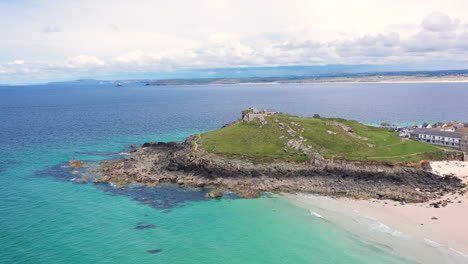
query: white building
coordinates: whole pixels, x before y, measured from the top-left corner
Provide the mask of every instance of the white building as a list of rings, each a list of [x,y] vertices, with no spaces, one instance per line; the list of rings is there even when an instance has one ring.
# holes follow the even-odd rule
[[[468,135],[468,133],[464,132],[455,132],[443,131],[432,129],[417,129],[411,132],[411,138],[420,141],[432,144],[456,148],[460,149],[460,145],[461,139]]]

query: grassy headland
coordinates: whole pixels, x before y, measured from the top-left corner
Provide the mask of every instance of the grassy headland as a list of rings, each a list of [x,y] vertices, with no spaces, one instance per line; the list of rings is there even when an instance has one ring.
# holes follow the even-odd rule
[[[248,122],[244,121],[213,131],[201,134],[198,143],[198,147],[210,153],[220,154],[234,158],[253,158],[267,161],[280,159],[299,162],[309,160],[318,154],[325,158],[367,161],[417,161],[425,159],[442,159],[444,155],[444,150],[429,144],[400,138],[397,133],[384,128],[368,126],[355,121],[336,118],[305,118],[283,114],[272,116],[266,116],[263,122],[259,119]]]

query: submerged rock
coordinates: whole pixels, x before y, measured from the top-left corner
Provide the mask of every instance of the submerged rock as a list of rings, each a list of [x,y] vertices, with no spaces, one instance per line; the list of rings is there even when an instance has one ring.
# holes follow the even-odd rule
[[[93,182],[96,183],[104,183],[109,182],[111,178],[108,176],[103,176],[99,178],[94,180]]]
[[[147,250],[148,253],[155,254],[162,252],[162,249],[157,249],[153,250]]]
[[[224,195],[219,191],[215,190],[216,191],[212,191],[207,194],[209,196],[207,197],[214,198],[220,198]]]
[[[73,168],[78,168],[89,167],[89,165],[82,161],[73,159],[69,161],[69,166]]]
[[[234,190],[240,197],[245,198],[256,198],[260,197],[260,193],[261,194],[259,191],[247,188],[239,188]]]
[[[142,223],[138,223],[134,228],[135,229],[149,229],[156,228],[156,226],[151,224],[147,224],[140,222]]]

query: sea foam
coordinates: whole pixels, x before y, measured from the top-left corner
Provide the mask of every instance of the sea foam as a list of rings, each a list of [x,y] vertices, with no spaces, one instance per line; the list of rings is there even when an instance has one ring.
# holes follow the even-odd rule
[[[370,229],[372,230],[379,231],[385,233],[387,233],[393,236],[402,236],[402,234],[401,232],[386,225],[382,223],[377,221],[378,222],[372,223],[370,225]]]
[[[310,214],[313,216],[324,219],[325,218],[321,215],[311,210],[310,209]]]

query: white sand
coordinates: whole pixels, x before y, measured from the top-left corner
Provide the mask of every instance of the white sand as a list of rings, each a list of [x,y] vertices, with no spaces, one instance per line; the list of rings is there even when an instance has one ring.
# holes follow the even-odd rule
[[[432,172],[438,175],[443,175],[452,174],[457,177],[461,178],[464,183],[468,183],[468,161],[463,162],[461,161],[437,161],[435,162],[431,162]]]
[[[379,243],[387,243],[399,254],[409,256],[413,255],[417,261],[425,263],[468,263],[468,192],[462,195],[458,194],[448,194],[442,199],[450,199],[452,202],[441,208],[433,208],[428,204],[435,201],[421,204],[407,204],[403,205],[398,202],[385,200],[359,200],[343,198],[334,198],[309,195],[283,195],[294,204],[318,213],[326,219],[347,229],[365,239]],[[468,182],[468,162],[446,161],[442,162],[430,162],[434,173],[441,175],[452,173],[456,176],[461,178],[464,182]],[[378,230],[387,234],[387,238],[378,236],[372,232],[364,232],[350,222],[349,217],[362,225],[367,225],[369,231]],[[407,240],[397,239],[398,236],[407,238]],[[341,219],[344,215],[348,217],[347,221]]]

